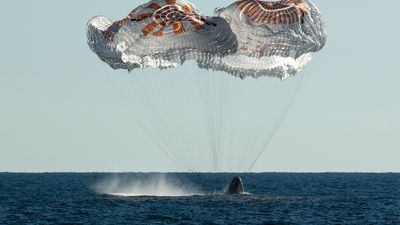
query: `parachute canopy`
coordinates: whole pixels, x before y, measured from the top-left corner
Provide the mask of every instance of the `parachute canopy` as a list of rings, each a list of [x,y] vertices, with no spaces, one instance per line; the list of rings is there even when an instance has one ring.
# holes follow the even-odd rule
[[[149,67],[164,69],[174,67],[188,60],[195,60],[199,67],[225,72],[242,78],[247,77],[272,76],[284,79],[290,75],[294,75],[304,67],[311,59],[311,53],[319,50],[324,46],[326,38],[323,21],[317,8],[309,0],[285,0],[272,2],[256,0],[245,0],[237,1],[225,8],[217,8],[213,17],[205,16],[192,4],[184,0],[153,0],[136,8],[124,18],[114,23],[102,16],[94,17],[89,21],[87,29],[88,43],[91,49],[105,62],[115,69],[125,69],[130,70]]]

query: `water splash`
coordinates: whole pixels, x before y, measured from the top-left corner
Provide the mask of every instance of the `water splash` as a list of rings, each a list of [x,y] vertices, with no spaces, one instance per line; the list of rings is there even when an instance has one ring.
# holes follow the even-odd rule
[[[113,177],[107,178],[101,181],[95,185],[95,189],[98,193],[111,195],[124,197],[145,196],[172,197],[202,195],[204,194],[192,185],[189,183],[185,183],[173,176],[169,175],[162,174],[158,175],[154,175],[143,177],[128,177],[120,175],[114,175]]]

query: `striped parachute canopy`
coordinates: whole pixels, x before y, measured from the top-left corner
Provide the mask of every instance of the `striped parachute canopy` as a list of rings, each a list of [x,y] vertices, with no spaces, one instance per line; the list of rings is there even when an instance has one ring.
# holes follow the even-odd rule
[[[316,52],[324,46],[326,38],[323,21],[317,8],[309,0],[288,0],[276,1],[244,0],[238,1],[225,8],[217,8],[213,17],[205,16],[190,3],[184,0],[153,0],[138,7],[121,20],[113,22],[102,16],[94,17],[89,21],[87,29],[88,43],[91,49],[105,62],[115,69],[126,69],[130,71],[136,68],[144,68],[149,67],[165,69],[174,67],[188,60],[195,60],[199,67],[219,71],[223,71],[242,78],[249,77],[270,76],[284,79],[291,75],[295,75],[299,71],[311,60],[311,53]]]
[[[192,4],[184,0],[153,0],[136,8],[123,19],[113,22],[102,16],[95,17],[89,21],[87,29],[88,43],[90,47],[100,58],[114,69],[125,69],[130,71],[139,68],[149,68],[136,74],[133,80],[131,74],[113,72],[109,79],[140,131],[146,134],[155,145],[160,150],[182,171],[225,171],[250,172],[262,154],[267,148],[274,135],[296,99],[297,94],[305,84],[307,74],[282,81],[278,79],[269,79],[265,77],[276,77],[282,79],[296,75],[311,59],[311,54],[318,51],[324,46],[326,38],[323,21],[317,8],[309,0],[285,0],[277,1],[243,0],[237,1],[224,8],[216,8],[214,16],[205,16]],[[251,77],[263,77],[267,79],[236,79],[226,73],[242,78]],[[180,73],[170,69],[191,60],[180,68]],[[169,69],[155,72],[152,68]],[[192,69],[197,66],[209,71]]]

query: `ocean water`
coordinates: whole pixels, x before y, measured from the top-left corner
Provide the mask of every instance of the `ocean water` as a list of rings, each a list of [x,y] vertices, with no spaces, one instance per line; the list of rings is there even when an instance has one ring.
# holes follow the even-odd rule
[[[135,173],[110,174],[104,173],[56,173],[34,174],[0,173],[0,224],[261,224],[319,224],[323,225],[334,224],[400,224],[400,174],[350,174],[328,173],[318,174],[296,173],[277,173],[241,174],[247,194],[241,195],[224,195],[223,193],[234,174],[201,174],[181,173],[177,174]]]

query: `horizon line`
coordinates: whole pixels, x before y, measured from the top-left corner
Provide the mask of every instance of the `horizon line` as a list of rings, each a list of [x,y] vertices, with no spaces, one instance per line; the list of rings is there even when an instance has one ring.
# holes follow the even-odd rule
[[[0,174],[8,173],[11,174],[49,174],[54,173],[52,174],[71,173],[79,174],[90,173],[96,174],[107,173],[113,174],[122,173],[139,173],[170,174],[174,173],[175,174],[229,174],[252,174],[275,173],[283,173],[304,174],[304,173],[311,174],[327,174],[331,173],[353,174],[357,173],[362,174],[396,174],[400,173],[400,171],[266,171],[260,172],[262,171],[245,172],[223,171],[216,172],[204,171],[198,171],[194,172],[188,171],[184,172],[180,171],[0,171]]]

